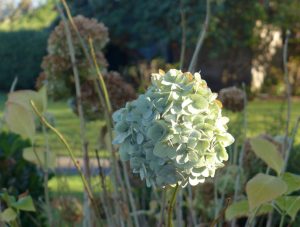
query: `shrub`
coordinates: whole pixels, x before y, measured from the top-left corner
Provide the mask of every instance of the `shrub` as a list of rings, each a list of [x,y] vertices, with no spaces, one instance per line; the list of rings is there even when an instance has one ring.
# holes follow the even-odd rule
[[[40,67],[39,65],[42,59],[46,52],[46,49],[48,32],[44,30],[40,31],[30,30],[19,30],[21,31],[6,32],[0,31],[0,57],[1,61],[0,66],[0,90],[8,91],[16,75],[19,79],[17,84],[18,88],[33,88],[35,79],[38,75],[40,71]]]

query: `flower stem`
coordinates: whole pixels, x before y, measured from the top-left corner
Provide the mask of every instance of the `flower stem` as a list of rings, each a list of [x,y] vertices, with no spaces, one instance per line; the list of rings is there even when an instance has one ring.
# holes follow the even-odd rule
[[[285,216],[285,214],[282,214],[281,217],[280,223],[280,227],[283,227]]]
[[[169,204],[168,211],[167,227],[171,227],[173,226],[172,221],[173,212],[175,201],[176,203],[176,197],[179,187],[178,183],[175,188]]]

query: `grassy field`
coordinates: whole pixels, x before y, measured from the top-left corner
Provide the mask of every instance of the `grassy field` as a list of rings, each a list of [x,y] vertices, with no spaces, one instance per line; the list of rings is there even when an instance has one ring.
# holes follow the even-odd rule
[[[285,128],[285,122],[286,106],[284,102],[277,100],[256,100],[249,103],[247,110],[247,136],[254,136],[264,133],[268,133],[274,135],[283,135]],[[61,131],[71,145],[77,155],[81,156],[81,144],[80,139],[79,118],[71,111],[66,102],[58,102],[56,103],[50,102],[48,112],[54,115],[57,129]],[[104,123],[103,121],[87,122],[87,135],[89,142],[89,147],[92,157],[94,154],[94,150],[99,148],[99,136],[100,128]],[[224,111],[224,114],[230,118],[229,128],[234,134],[238,135],[243,125],[243,113],[233,113]],[[67,155],[65,148],[58,140],[54,134],[50,132],[49,134],[49,138],[51,150],[55,152],[58,155]],[[297,119],[300,115],[300,100],[293,100],[292,104],[291,123],[291,127],[293,127]],[[37,145],[42,149],[44,141],[44,137],[40,132],[36,137]],[[0,97],[0,115],[3,114],[4,105],[6,98],[3,94]],[[300,144],[300,132],[297,133],[295,144]]]

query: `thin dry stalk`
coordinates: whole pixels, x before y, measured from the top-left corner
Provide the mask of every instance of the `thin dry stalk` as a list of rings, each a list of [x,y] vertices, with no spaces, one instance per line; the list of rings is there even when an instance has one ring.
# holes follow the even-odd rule
[[[69,144],[62,134],[47,121],[44,117],[39,111],[36,106],[34,102],[31,99],[31,105],[34,111],[42,123],[53,132],[55,133],[55,134],[64,145],[65,146],[74,165],[77,170],[78,171],[84,186],[88,194],[89,198],[91,202],[94,206],[95,211],[96,209],[97,214],[99,214],[98,207],[96,203],[95,202],[91,188],[87,181],[78,161],[77,161],[73,151],[72,150]]]
[[[195,72],[195,68],[197,63],[199,53],[204,41],[208,28],[210,17],[211,12],[210,9],[210,1],[212,0],[207,0],[206,3],[206,17],[203,26],[202,30],[199,35],[199,36],[195,50],[193,54],[193,56],[188,69],[189,72],[193,73]]]
[[[288,64],[287,66],[288,60],[288,43],[290,34],[290,30],[287,30],[284,44],[283,49],[283,56],[282,56],[284,71],[284,79],[286,87],[286,94],[287,110],[285,132],[285,136],[282,148],[282,152],[284,159],[284,166],[282,171],[285,171],[288,161],[290,153],[290,152],[289,131],[291,118],[291,87],[288,74]],[[273,216],[274,211],[272,208],[272,210],[268,215],[267,223],[267,227],[271,227],[272,226]]]
[[[235,183],[234,191],[233,202],[236,202],[240,191],[240,180],[241,176],[240,171],[241,171],[243,167],[243,163],[245,150],[245,143],[243,143],[239,158],[238,167],[239,167],[238,170],[237,177]],[[243,138],[246,139],[247,137],[248,122],[247,119],[248,119],[247,114],[247,105],[248,103],[246,89],[244,83],[243,85],[243,89],[245,94],[244,97],[244,109],[243,114],[244,112],[243,119]],[[231,223],[231,227],[235,227],[236,225],[236,219],[234,219]]]
[[[105,182],[105,178],[102,167],[100,161],[99,151],[96,148],[95,152],[97,160],[97,162],[99,170],[99,175],[100,183],[102,190],[103,193],[100,193],[101,200],[103,204],[102,205],[106,215],[107,221],[109,224],[109,226],[117,225],[114,222],[113,218],[112,220],[112,210],[111,203],[108,201],[109,197],[106,186]],[[113,223],[115,224],[112,224]]]
[[[64,24],[68,47],[70,55],[70,59],[72,64],[72,68],[74,76],[76,94],[77,106],[80,122],[80,135],[82,147],[83,157],[83,172],[87,180],[88,184],[90,184],[89,164],[88,149],[88,141],[86,135],[86,125],[85,120],[82,103],[82,99],[80,83],[79,72],[77,66],[74,47],[70,29],[68,22],[62,10],[57,3],[57,7]],[[87,192],[85,189],[84,196],[84,213],[85,211],[84,220],[84,226],[91,226],[93,221],[88,198]]]
[[[180,2],[180,7],[181,23],[181,27],[182,33],[181,40],[181,44],[180,61],[180,69],[183,70],[184,64],[185,53],[186,47],[186,17],[185,12],[183,8],[183,4],[182,0]]]

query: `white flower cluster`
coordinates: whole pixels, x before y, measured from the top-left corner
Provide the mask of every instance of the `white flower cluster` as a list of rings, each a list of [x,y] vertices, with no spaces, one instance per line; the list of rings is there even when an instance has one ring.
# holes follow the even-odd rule
[[[227,131],[227,126],[228,118],[221,116],[221,103],[216,99],[217,94],[211,92],[206,83],[201,77],[199,73],[192,74],[188,72],[184,73],[178,70],[172,69],[166,73],[162,72],[152,75],[152,84],[148,89],[145,94],[139,96],[136,100],[127,103],[125,108],[120,109],[113,114],[113,118],[115,125],[114,130],[116,135],[113,143],[120,145],[119,152],[122,161],[130,161],[130,166],[134,173],[139,173],[141,178],[146,180],[147,186],[162,186],[179,184],[183,187],[189,183],[193,186],[203,182],[206,177],[213,177],[217,168],[223,167],[223,162],[229,158],[225,148],[233,143],[234,139]]]

